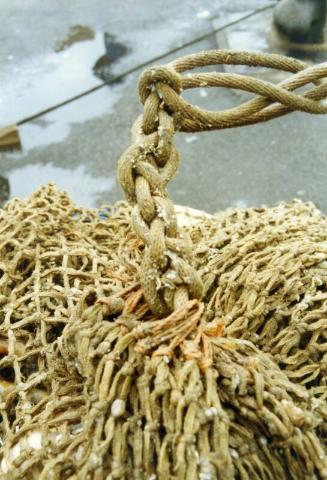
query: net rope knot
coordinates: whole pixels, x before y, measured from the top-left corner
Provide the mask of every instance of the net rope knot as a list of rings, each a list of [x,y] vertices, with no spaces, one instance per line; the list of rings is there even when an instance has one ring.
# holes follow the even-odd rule
[[[140,270],[140,277],[146,301],[155,314],[162,316],[182,307],[191,299],[201,299],[204,291],[202,280],[193,265],[192,252],[192,242],[178,232],[175,210],[166,189],[169,182],[176,174],[179,163],[179,154],[172,141],[175,131],[193,132],[234,127],[262,122],[296,110],[314,114],[327,113],[327,106],[320,101],[327,97],[327,83],[323,80],[327,75],[327,62],[310,67],[301,61],[273,54],[260,54],[238,51],[215,50],[191,55],[176,60],[165,66],[154,66],[144,71],[139,80],[139,93],[144,111],[132,127],[132,144],[122,155],[118,164],[118,178],[127,198],[134,206],[132,213],[132,222],[135,232],[146,245]],[[205,87],[234,88],[256,94],[254,98],[236,107],[216,112],[202,109],[187,102],[181,96],[182,90]],[[218,64],[246,65],[272,68],[293,73],[290,77],[276,85],[249,76],[219,72],[183,74],[187,70]],[[300,93],[293,91],[313,83],[313,88]]]
[[[173,68],[166,66],[155,66],[145,70],[141,75],[139,81],[139,95],[143,106],[150,94],[156,87],[157,83],[164,83],[170,86],[176,93],[180,94],[182,90],[182,83],[181,76]]]

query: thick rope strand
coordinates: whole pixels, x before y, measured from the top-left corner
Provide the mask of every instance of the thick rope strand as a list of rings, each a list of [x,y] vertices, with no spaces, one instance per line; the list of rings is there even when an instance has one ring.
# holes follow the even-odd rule
[[[139,93],[143,108],[143,114],[134,125],[132,145],[123,153],[118,166],[118,178],[127,198],[134,206],[132,221],[134,229],[145,245],[143,260],[140,273],[141,282],[146,300],[155,314],[161,316],[181,307],[190,299],[201,299],[204,289],[201,278],[194,268],[192,260],[192,246],[189,240],[179,236],[173,203],[168,197],[166,186],[178,171],[179,155],[172,142],[175,131],[194,132],[223,129],[263,122],[296,111],[314,114],[327,114],[327,105],[320,101],[327,97],[327,62],[310,67],[298,60],[274,54],[263,54],[226,50],[215,50],[186,56],[176,60],[165,66],[155,66],[144,71],[139,80]],[[235,88],[258,95],[239,106],[223,111],[209,111],[190,104],[181,97],[182,90],[201,87],[214,87]],[[192,69],[219,64],[245,65],[272,68],[290,72],[292,76],[277,85],[243,75],[222,73],[185,73]],[[313,84],[306,92],[294,93],[296,89]]]

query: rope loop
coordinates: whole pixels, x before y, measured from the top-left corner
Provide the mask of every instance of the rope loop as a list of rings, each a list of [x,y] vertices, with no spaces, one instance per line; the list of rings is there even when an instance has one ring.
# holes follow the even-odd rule
[[[140,276],[145,298],[154,313],[160,317],[180,308],[191,299],[201,299],[204,291],[203,283],[193,264],[191,240],[178,232],[173,203],[168,197],[166,187],[177,171],[179,163],[179,154],[173,143],[173,137],[176,130],[190,132],[228,128],[262,122],[296,110],[314,114],[327,114],[327,105],[321,102],[327,95],[327,62],[310,67],[298,60],[273,54],[263,54],[226,50],[214,50],[190,55],[176,60],[165,66],[154,66],[144,71],[139,80],[139,93],[143,108],[143,113],[134,124],[132,131],[132,144],[122,155],[118,164],[118,178],[127,198],[134,206],[131,221],[136,233],[146,246],[141,267]],[[180,96],[184,89],[206,87],[234,88],[256,94],[254,98],[237,107],[217,112],[202,109],[187,102]],[[183,74],[187,70],[218,64],[224,64],[258,66],[278,69],[293,73],[290,77],[276,85],[244,75],[230,74],[218,72]],[[312,84],[312,86],[301,93],[295,93],[296,89]]]

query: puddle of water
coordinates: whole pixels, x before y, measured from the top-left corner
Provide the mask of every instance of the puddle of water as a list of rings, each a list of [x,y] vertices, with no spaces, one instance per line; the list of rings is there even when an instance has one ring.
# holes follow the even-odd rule
[[[75,169],[68,169],[56,166],[50,163],[46,164],[27,165],[10,171],[7,175],[10,183],[11,197],[15,197],[26,198],[42,185],[52,182],[56,183],[58,187],[68,192],[68,193],[76,204],[81,206],[94,207],[98,206],[100,196],[107,192],[111,191],[115,185],[115,177],[96,178],[88,173],[85,166],[81,165]]]
[[[70,134],[72,127],[103,115],[112,112],[130,83],[135,81],[132,75],[120,83],[104,87],[90,94],[80,98],[78,102],[73,102],[32,121],[20,126],[20,137],[23,151],[7,153],[12,160],[28,161],[28,152],[36,148],[45,148],[52,144],[63,142]],[[83,164],[75,169],[63,168],[50,163],[38,163],[31,165],[26,165],[9,170],[6,174],[10,183],[11,196],[24,198],[28,196],[42,184],[54,182],[61,188],[67,191],[77,205],[92,207],[98,206],[104,193],[109,193],[114,187],[116,182],[115,175],[104,178],[98,178],[91,175]],[[1,205],[1,183],[0,185],[0,207]]]
[[[114,36],[106,32],[104,35],[104,39],[106,54],[100,57],[96,62],[93,68],[94,74],[106,82],[109,82],[113,77],[112,68],[112,64],[128,53],[129,49],[124,45],[116,41]]]
[[[2,80],[0,100],[0,125],[15,123],[24,118],[29,117],[79,94],[102,83],[94,74],[92,69],[96,58],[100,57],[105,51],[103,32],[98,32],[93,39],[74,44],[60,53],[53,52],[26,60],[2,72]]]
[[[12,60],[5,63],[1,71],[0,114],[0,125],[15,123],[25,118],[30,117],[96,86],[103,82],[95,76],[92,69],[96,60],[105,54],[105,47],[102,31],[96,31],[93,39],[80,41],[59,52],[41,52],[39,48],[35,55],[29,50],[27,58],[10,51]],[[111,21],[113,33],[117,34],[117,38],[122,44],[132,47],[133,51],[118,60],[112,68],[113,74],[117,75],[164,53],[172,47],[180,46],[203,32],[204,23],[211,25],[207,18],[203,19],[196,16],[197,12],[205,16],[210,10],[210,16],[215,14],[215,9],[206,9],[206,3],[198,0],[194,6],[183,9],[173,8],[174,12],[166,19],[167,6],[163,5],[161,15],[154,16],[151,22],[152,13],[136,6],[136,2],[129,2],[126,12],[118,6],[113,9]],[[121,28],[117,28],[117,20],[121,9]],[[77,13],[83,15],[83,5],[79,5]],[[102,19],[106,23],[106,14]],[[91,24],[93,16],[89,17]],[[48,47],[45,42],[44,49]]]
[[[62,142],[69,136],[73,125],[82,123],[105,114],[112,112],[123,95],[124,91],[133,79],[129,78],[118,84],[104,87],[91,94],[81,97],[78,101],[70,103],[41,117],[20,126],[19,130],[22,149],[22,153],[14,152],[10,154],[12,158],[21,158],[22,154],[26,153],[34,148],[47,146],[51,144]]]
[[[94,31],[88,26],[75,25],[71,26],[66,37],[60,41],[58,41],[55,47],[55,51],[58,52],[62,51],[66,49],[72,45],[76,43],[94,39],[95,35]]]

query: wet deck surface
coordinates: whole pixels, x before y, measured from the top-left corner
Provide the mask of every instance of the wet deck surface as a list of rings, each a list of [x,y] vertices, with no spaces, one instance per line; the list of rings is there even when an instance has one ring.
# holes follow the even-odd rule
[[[116,166],[119,155],[129,143],[130,127],[141,110],[137,94],[137,79],[146,64],[165,62],[184,54],[217,47],[217,42],[235,42],[235,33],[245,31],[244,46],[267,49],[266,42],[258,44],[254,24],[263,28],[263,22],[269,22],[270,9],[259,15],[258,10],[275,3],[267,1],[211,1],[207,0],[185,1],[182,8],[173,0],[158,1],[154,9],[147,0],[131,1],[98,1],[95,8],[82,0],[60,2],[67,7],[59,10],[54,2],[36,0],[24,3],[14,0],[2,4],[2,14],[6,16],[0,44],[0,126],[19,122],[22,150],[0,152],[0,175],[9,180],[11,196],[27,196],[41,184],[52,180],[69,192],[75,201],[81,205],[94,206],[119,199],[122,195],[116,181]],[[327,172],[327,117],[303,114],[293,114],[265,124],[245,128],[198,134],[178,134],[175,139],[183,157],[180,170],[170,189],[175,202],[212,212],[231,206],[242,207],[272,203],[297,197],[312,201],[327,212],[326,180]],[[186,95],[193,104],[210,109],[223,109],[238,105],[245,96],[226,89],[198,89]],[[104,32],[108,33],[116,49],[111,50],[112,60],[109,70],[100,60],[105,54]],[[224,31],[224,40],[215,33],[216,29]],[[111,84],[106,84],[98,71],[102,72]],[[242,36],[238,35],[238,47],[242,48]]]

